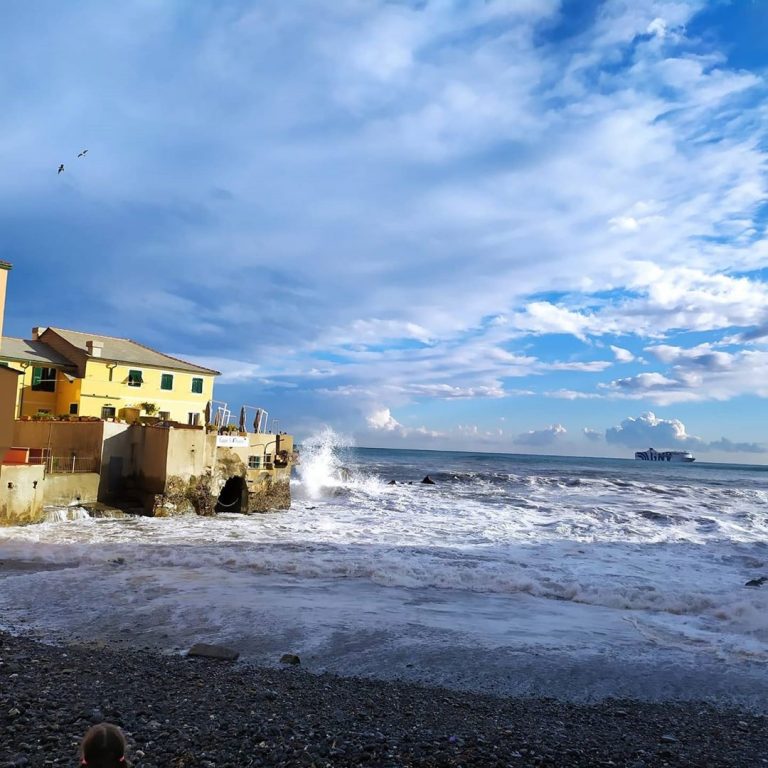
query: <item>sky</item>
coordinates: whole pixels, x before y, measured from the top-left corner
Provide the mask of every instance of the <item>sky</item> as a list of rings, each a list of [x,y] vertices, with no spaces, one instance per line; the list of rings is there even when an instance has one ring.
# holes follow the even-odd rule
[[[0,31],[0,258],[13,262],[4,333],[28,338],[34,325],[128,337],[220,371],[214,396],[236,410],[243,404],[265,407],[280,426],[303,440],[328,426],[356,445],[627,457],[640,449],[690,449],[699,460],[768,463],[768,47],[768,4],[759,0],[203,0],[68,0],[30,0],[3,5]]]

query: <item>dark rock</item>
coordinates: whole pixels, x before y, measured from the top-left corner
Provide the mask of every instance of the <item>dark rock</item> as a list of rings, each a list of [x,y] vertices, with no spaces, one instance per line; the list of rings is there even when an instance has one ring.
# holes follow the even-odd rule
[[[201,643],[199,643],[192,646],[187,652],[187,657],[199,657],[231,661],[235,661],[239,656],[239,652],[233,650],[223,646]]]
[[[391,480],[386,484],[391,485],[396,485],[397,483],[397,481],[393,479],[394,480]]]
[[[768,576],[763,576],[753,579],[752,579],[745,583],[745,586],[750,587],[757,587],[761,586],[767,582],[768,582]]]
[[[297,654],[285,653],[280,657],[280,663],[284,664],[293,665],[300,665],[300,658]]]
[[[435,481],[432,480],[428,474],[421,482],[423,484],[435,484]]]

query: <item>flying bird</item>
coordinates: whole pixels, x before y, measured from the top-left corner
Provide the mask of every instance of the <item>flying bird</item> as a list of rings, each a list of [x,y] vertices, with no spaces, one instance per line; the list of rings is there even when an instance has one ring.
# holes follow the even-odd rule
[[[88,149],[84,149],[84,150],[80,152],[77,156],[79,158],[84,156],[88,153]]]
[[[64,164],[60,164],[57,173],[58,174],[62,173],[64,170]]]

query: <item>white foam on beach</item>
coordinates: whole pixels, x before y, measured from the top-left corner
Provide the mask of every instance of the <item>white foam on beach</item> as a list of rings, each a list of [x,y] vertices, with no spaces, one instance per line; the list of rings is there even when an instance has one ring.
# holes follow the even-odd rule
[[[0,604],[6,623],[73,633],[137,631],[152,633],[161,625],[170,642],[227,639],[255,652],[267,635],[277,636],[291,626],[303,649],[329,647],[338,632],[387,632],[390,642],[428,638],[435,645],[445,638],[474,647],[547,650],[571,654],[594,653],[607,647],[621,657],[671,651],[694,663],[703,654],[721,662],[768,661],[768,589],[746,589],[744,581],[768,572],[768,498],[762,489],[716,489],[667,483],[567,475],[480,474],[432,485],[386,484],[388,479],[342,464],[333,435],[325,434],[304,450],[289,512],[258,516],[98,519],[76,516],[0,532],[0,560],[22,560],[70,567],[4,576]]]

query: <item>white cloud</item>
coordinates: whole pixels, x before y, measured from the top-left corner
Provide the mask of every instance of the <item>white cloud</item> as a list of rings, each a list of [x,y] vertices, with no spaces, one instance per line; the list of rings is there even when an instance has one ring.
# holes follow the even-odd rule
[[[539,366],[540,370],[563,371],[592,372],[601,372],[613,364],[609,361],[574,361],[570,362],[565,362],[543,363]]]
[[[659,418],[652,412],[647,412],[638,417],[629,417],[623,420],[620,425],[606,430],[605,436],[606,442],[639,449],[649,445],[659,450],[674,448],[687,448],[701,445],[701,440],[688,434],[683,423],[677,419],[667,419]]]
[[[42,321],[64,324],[76,305],[80,324],[208,360],[225,374],[221,382],[249,395],[251,381],[291,383],[329,401],[345,395],[356,414],[422,399],[498,398],[533,389],[539,376],[555,399],[626,397],[658,403],[766,393],[766,359],[759,342],[768,327],[767,247],[759,214],[768,194],[764,137],[766,74],[733,69],[712,40],[704,46],[685,31],[703,2],[605,0],[579,35],[561,45],[548,44],[546,28],[568,10],[555,0],[442,3],[327,2],[266,0],[243,11],[210,3],[197,16],[178,0],[156,3],[52,7],[44,20],[57,34],[28,36],[40,19],[23,3],[0,30],[0,65],[18,75],[4,86],[1,193],[5,250],[29,254],[32,275],[47,267],[45,255],[62,248],[79,256],[54,276],[56,291],[38,297],[51,315]],[[566,333],[586,342],[611,334],[659,340],[652,353],[662,370],[616,380],[596,393],[578,393],[577,375],[599,373],[607,361],[556,360],[538,336]],[[52,161],[82,141],[82,114],[103,115],[88,127],[91,155],[51,183]],[[673,331],[730,332],[733,346],[683,351],[666,338]],[[125,302],[126,265],[148,285]],[[630,351],[611,345],[616,362],[632,362]]]
[[[603,438],[603,434],[599,431],[588,427],[584,427],[583,430],[584,437],[591,442],[600,442]]]
[[[514,442],[520,445],[535,447],[553,446],[557,443],[567,431],[561,424],[554,424],[540,430],[530,430],[517,436]]]
[[[679,419],[668,419],[658,418],[652,411],[635,418],[629,417],[623,420],[618,426],[607,429],[605,433],[606,442],[631,448],[639,449],[648,446],[661,450],[670,449],[694,449],[704,452],[742,453],[765,453],[768,449],[762,444],[751,442],[735,442],[723,437],[718,440],[709,442],[687,433],[685,425]]]
[[[741,395],[754,395],[768,398],[768,351],[756,349],[744,349],[733,353],[715,349],[709,344],[702,344],[689,349],[668,345],[649,346],[646,350],[670,367],[666,373],[650,372],[615,380],[606,385],[602,385],[602,390],[614,396],[649,400],[663,405],[679,402],[692,402],[712,400],[728,400]]]
[[[370,428],[377,430],[393,431],[404,428],[392,415],[388,408],[382,408],[371,413],[367,418],[367,422]]]
[[[620,347],[612,345],[610,345],[610,349],[614,354],[617,361],[622,363],[627,362],[632,362],[636,358],[630,351]]]
[[[719,440],[708,443],[708,449],[715,451],[720,451],[728,453],[765,453],[768,449],[764,444],[739,442],[734,442],[722,436]]]
[[[657,17],[648,25],[647,30],[648,33],[663,38],[667,35],[667,26],[665,20]]]

